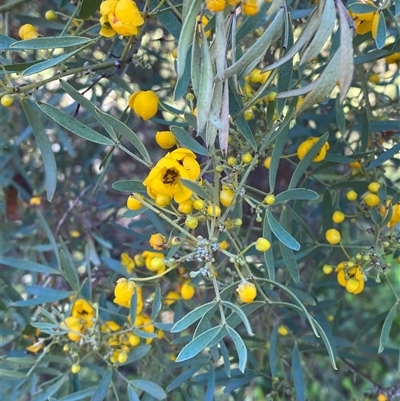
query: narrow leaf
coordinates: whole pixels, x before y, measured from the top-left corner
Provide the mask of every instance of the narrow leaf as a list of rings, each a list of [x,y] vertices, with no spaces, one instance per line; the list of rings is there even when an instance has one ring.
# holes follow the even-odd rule
[[[196,321],[203,317],[203,315],[216,306],[216,303],[217,302],[213,301],[194,309],[187,314],[181,319],[177,322],[174,325],[171,330],[172,333],[176,333],[181,331],[185,329],[195,322]]]
[[[91,39],[79,36],[72,36],[64,35],[66,36],[54,37],[39,37],[39,38],[20,41],[15,42],[10,45],[10,50],[38,50],[58,48],[64,48],[82,45],[87,43],[91,41]]]
[[[37,113],[34,109],[30,100],[26,99],[21,102],[26,116],[34,134],[37,144],[42,156],[45,172],[45,184],[47,191],[47,199],[51,201],[55,192],[57,181],[57,169],[56,162],[51,143],[46,133]]]
[[[10,267],[28,271],[32,272],[36,272],[46,274],[53,274],[57,275],[61,274],[60,271],[54,269],[49,267],[32,261],[24,260],[20,260],[15,258],[9,257],[0,257],[0,263]]]
[[[295,250],[300,250],[300,245],[297,240],[290,235],[286,230],[275,218],[269,208],[266,211],[266,217],[268,221],[270,227],[272,231],[279,241],[289,248]]]
[[[180,180],[183,185],[191,190],[197,195],[201,198],[206,200],[210,197],[209,196],[203,187],[195,182],[190,180],[184,179],[182,179]]]
[[[63,127],[83,138],[92,142],[104,145],[114,145],[114,142],[110,139],[95,131],[61,110],[49,104],[43,103],[38,103],[41,110],[56,122]]]
[[[66,245],[60,236],[60,241],[62,248],[60,251],[60,258],[61,268],[64,273],[65,278],[75,292],[79,290],[79,279],[75,264],[71,255]]]
[[[285,202],[293,200],[316,200],[319,198],[319,194],[316,192],[312,190],[305,188],[293,188],[295,189],[290,189],[282,192],[277,195],[276,195],[274,204],[282,203]]]
[[[131,384],[136,387],[144,391],[149,394],[153,397],[159,400],[163,400],[163,399],[167,398],[167,396],[164,390],[157,384],[153,382],[146,380],[141,380],[137,379],[135,380],[131,380],[130,383]]]
[[[247,350],[245,345],[242,339],[238,333],[235,330],[228,326],[226,326],[226,328],[235,345],[238,354],[239,360],[239,370],[243,373],[244,373],[247,361]]]
[[[182,128],[175,126],[171,126],[171,130],[175,136],[178,142],[185,147],[191,150],[195,153],[200,154],[207,156],[211,155],[210,154],[207,150],[188,133]]]
[[[222,304],[228,307],[234,311],[237,314],[244,324],[246,329],[249,336],[254,336],[254,334],[252,331],[250,323],[246,315],[241,308],[234,304],[228,301],[221,301]]]
[[[293,351],[292,360],[292,374],[293,378],[297,401],[305,401],[305,389],[302,372],[300,355],[297,343],[296,341]]]
[[[277,376],[276,363],[276,352],[277,340],[278,324],[274,324],[271,334],[270,340],[269,355],[269,360],[272,378],[274,378]]]
[[[380,337],[378,353],[382,353],[385,347],[389,340],[389,335],[396,312],[397,311],[398,303],[396,302],[391,309],[387,315],[383,324],[381,333]]]
[[[106,397],[109,386],[111,384],[112,374],[112,369],[109,369],[103,376],[100,381],[91,399],[91,401],[103,401]]]
[[[146,192],[146,189],[143,184],[142,181],[126,180],[121,180],[113,183],[112,186],[113,189],[118,191],[125,192],[134,193],[138,193],[136,192],[142,193]]]

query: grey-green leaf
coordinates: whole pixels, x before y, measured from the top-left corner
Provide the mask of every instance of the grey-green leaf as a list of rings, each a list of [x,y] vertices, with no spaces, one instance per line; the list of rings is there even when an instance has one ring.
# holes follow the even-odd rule
[[[142,390],[158,400],[162,400],[166,398],[167,398],[167,396],[164,390],[157,384],[148,380],[136,379],[137,380],[132,380],[131,379],[130,384]]]
[[[178,142],[186,148],[191,150],[191,151],[195,153],[200,154],[207,156],[210,156],[210,153],[205,148],[186,132],[183,128],[175,126],[170,126],[171,130],[175,136]]]
[[[295,189],[290,189],[282,192],[277,195],[276,195],[274,204],[282,203],[285,202],[293,200],[316,200],[319,198],[319,194],[316,192],[312,190],[304,188],[293,188]]]
[[[49,104],[43,103],[38,103],[41,110],[56,122],[63,127],[83,138],[92,142],[104,145],[114,145],[114,142],[110,139],[95,131],[87,126],[66,113]]]
[[[297,401],[305,401],[305,389],[302,371],[300,355],[297,343],[296,341],[293,351],[292,358],[292,374],[293,378]]]
[[[106,397],[109,386],[111,383],[113,369],[108,369],[101,379],[96,389],[96,390],[91,399],[91,401],[103,401]]]
[[[208,200],[209,196],[203,187],[195,182],[190,180],[184,179],[182,179],[180,180],[183,185],[191,190],[195,193],[201,198],[206,200],[207,198]]]
[[[380,337],[378,353],[382,353],[389,339],[389,335],[395,315],[397,310],[398,305],[397,301],[390,310],[384,321]]]
[[[141,181],[127,180],[119,180],[121,181],[117,181],[112,184],[112,188],[115,190],[123,192],[135,193],[137,192],[141,193],[146,192],[146,188],[145,187]]]
[[[185,329],[198,320],[210,310],[215,307],[216,307],[216,303],[217,302],[214,301],[207,303],[194,309],[188,313],[182,318],[177,322],[174,325],[171,330],[172,333],[176,333],[181,331]]]
[[[176,359],[176,362],[181,362],[190,359],[195,356],[202,351],[206,346],[212,342],[214,338],[218,335],[219,331],[223,329],[223,326],[217,326],[206,331],[195,338],[190,342],[181,350]]]
[[[42,156],[45,172],[45,180],[47,192],[47,199],[51,201],[55,192],[57,181],[57,169],[56,162],[51,143],[46,133],[38,115],[33,106],[30,100],[26,99],[21,102],[26,116],[34,134],[37,144]]]
[[[244,342],[241,337],[235,330],[228,326],[226,326],[226,328],[235,345],[238,354],[239,360],[239,370],[243,373],[244,373],[247,361],[247,350],[245,345]]]
[[[26,260],[20,260],[15,258],[9,257],[0,257],[0,263],[10,267],[28,271],[41,273],[46,274],[54,274],[58,275],[61,274],[60,271],[54,269],[44,265],[34,262]]]
[[[289,248],[294,250],[298,250],[300,249],[300,245],[297,240],[290,235],[286,230],[275,218],[272,213],[268,208],[266,211],[266,217],[268,221],[270,227],[275,236],[279,239],[278,240]]]
[[[245,327],[249,336],[254,336],[254,334],[252,331],[250,323],[246,315],[241,308],[234,304],[228,301],[221,301],[221,303],[231,309],[237,314],[244,324]]]
[[[53,37],[43,37],[15,42],[10,45],[10,50],[39,50],[44,49],[65,48],[83,45],[93,40],[85,37],[75,36],[67,36]]]

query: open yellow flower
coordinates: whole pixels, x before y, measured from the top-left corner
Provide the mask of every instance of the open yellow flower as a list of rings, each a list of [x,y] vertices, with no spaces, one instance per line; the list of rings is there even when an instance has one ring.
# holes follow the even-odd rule
[[[93,320],[95,312],[92,306],[84,299],[78,299],[74,304],[72,309],[71,314],[74,318],[80,319],[80,320],[87,328],[93,326]]]
[[[188,149],[180,148],[168,154],[159,161],[149,174],[143,183],[147,188],[147,192],[152,199],[156,199],[158,194],[173,197],[178,204],[190,198],[192,191],[183,185],[180,180],[182,178],[194,181],[200,176],[200,167],[196,159],[196,155]]]
[[[167,242],[168,242],[166,237],[160,233],[155,233],[157,234],[152,234],[149,241],[151,247],[156,250],[164,250],[167,246]]]
[[[336,269],[337,273],[337,278],[338,282],[341,286],[345,287],[347,291],[351,293],[356,294],[360,293],[364,288],[364,279],[363,274],[359,265],[356,265],[352,267],[346,267],[346,264],[342,262],[338,265]]]
[[[121,263],[126,269],[129,275],[130,274],[131,274],[135,267],[135,263],[133,259],[126,253],[125,252],[121,254]]]
[[[69,316],[64,320],[66,321],[61,323],[61,327],[69,330],[67,334],[68,337],[71,341],[78,342],[81,340],[82,336],[86,331],[86,328],[84,323],[80,319],[73,316]]]
[[[144,22],[144,20],[135,2],[131,0],[106,0],[100,4],[100,12],[102,15],[107,17],[111,28],[119,35],[126,36],[137,35],[138,29]],[[109,33],[108,28],[105,32],[107,37]]]
[[[125,278],[120,278],[117,282],[114,292],[115,296],[114,303],[124,307],[129,308],[133,294],[137,291],[137,314],[140,314],[143,308],[142,289],[132,281]]]
[[[130,96],[129,101],[129,107],[133,109],[135,113],[141,117],[145,120],[152,118],[156,113],[158,109],[158,105],[159,99],[157,95],[153,91],[149,90],[150,91],[140,91],[135,93]]]
[[[380,210],[381,215],[386,215],[389,206],[392,202],[392,215],[387,225],[388,225],[389,228],[399,223],[400,223],[400,203],[394,204],[393,204],[391,199],[386,202],[386,207],[384,206],[381,207]]]
[[[311,137],[306,140],[300,144],[297,150],[297,155],[300,160],[302,160],[306,155],[319,139],[318,137]],[[315,157],[314,156],[313,162],[320,162],[324,160],[328,151],[330,147],[328,142],[325,142],[325,143]]]
[[[112,37],[116,35],[116,31],[112,28],[108,20],[108,16],[106,15],[105,15],[100,18],[100,23],[101,27],[100,34],[105,37]]]
[[[376,12],[360,13],[358,14],[350,11],[349,13],[354,20],[355,28],[357,34],[362,35],[367,34],[365,33],[371,32],[373,39],[377,38],[376,37],[379,18],[379,10],[375,11]],[[372,6],[375,6],[372,1],[367,1],[363,2]]]

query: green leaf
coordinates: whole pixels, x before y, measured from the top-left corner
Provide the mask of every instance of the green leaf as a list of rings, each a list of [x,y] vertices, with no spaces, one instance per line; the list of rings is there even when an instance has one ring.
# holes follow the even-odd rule
[[[176,101],[180,99],[185,95],[188,90],[190,83],[192,68],[191,58],[187,57],[185,65],[184,73],[183,74],[177,81],[175,85],[174,94],[174,100]],[[192,85],[193,91],[196,95],[195,87],[195,84],[192,79]],[[195,64],[195,68],[199,66]]]
[[[45,172],[45,186],[47,189],[47,199],[51,202],[56,189],[57,179],[57,169],[56,162],[51,143],[46,133],[38,115],[34,109],[31,100],[26,99],[21,101],[24,112],[34,134],[39,149],[42,156]]]
[[[67,396],[60,399],[57,401],[81,401],[88,397],[92,396],[94,393],[96,389],[96,387],[92,387],[87,389],[79,391]]]
[[[286,246],[291,249],[296,250],[300,250],[300,245],[296,239],[292,237],[280,223],[276,220],[271,211],[267,207],[266,212],[266,217],[269,225],[272,231],[279,241]]]
[[[77,36],[67,36],[53,37],[43,37],[15,42],[10,45],[10,50],[38,50],[60,48],[65,48],[87,44],[87,43],[92,41],[91,39],[83,37]]]
[[[377,315],[373,317],[368,319],[358,332],[358,333],[354,341],[354,345],[355,344],[359,343],[362,337],[366,334],[375,326],[379,324],[385,319],[389,312],[389,310],[385,310],[387,311],[382,312]],[[339,325],[339,322],[337,322],[337,325]],[[336,321],[336,317],[335,315],[335,319]]]
[[[69,291],[58,291],[57,290],[58,294],[53,293],[53,294],[46,295],[24,300],[17,301],[12,303],[13,306],[17,307],[21,307],[37,305],[43,305],[47,303],[52,303],[60,300],[65,299],[75,294],[75,292]]]
[[[210,329],[204,332],[195,338],[191,341],[181,350],[176,359],[176,362],[181,362],[192,358],[202,351],[202,350],[208,346],[223,328],[223,326],[218,326]]]
[[[130,142],[137,150],[150,165],[151,163],[151,159],[147,150],[144,144],[132,130],[125,124],[116,118],[101,111],[97,109],[95,111],[102,121],[107,123]]]
[[[119,180],[121,181],[117,181],[112,184],[112,188],[115,190],[123,192],[136,193],[145,193],[146,189],[143,184],[142,181],[126,180]]]
[[[287,125],[287,129],[284,130],[278,138],[273,149],[271,157],[271,163],[269,171],[269,178],[270,190],[273,194],[275,188],[276,178],[279,165],[282,154],[287,141],[288,132],[289,126]]]
[[[0,378],[8,380],[17,380],[21,379],[26,378],[26,373],[22,372],[14,371],[1,368],[0,369]]]
[[[158,314],[161,309],[162,305],[162,298],[160,285],[159,284],[156,288],[153,302],[151,314],[151,319],[153,322],[156,318]]]
[[[380,336],[379,346],[378,353],[382,353],[385,347],[389,340],[389,335],[396,312],[397,311],[398,303],[396,302],[390,310],[386,317],[382,327],[382,330]]]
[[[324,145],[328,138],[329,133],[324,133],[326,134],[322,135],[312,148],[308,151],[304,158],[300,161],[294,172],[289,185],[289,189],[295,188],[301,177],[305,172],[311,163],[314,158],[319,152]]]
[[[196,19],[199,13],[202,2],[202,0],[194,0],[192,3],[184,22],[180,34],[178,46],[177,74],[178,79],[181,78],[184,72],[187,57],[187,53],[192,42],[193,34],[195,27],[196,23]]]
[[[214,365],[210,364],[207,370],[208,370],[208,376],[207,387],[204,399],[204,401],[214,401],[215,387],[215,372]]]
[[[239,370],[243,373],[244,373],[247,361],[247,350],[245,345],[242,339],[238,333],[230,327],[226,325],[226,328],[235,345],[238,354],[239,360]]]
[[[128,383],[127,389],[128,397],[129,401],[140,401],[140,400],[132,386],[129,384]]]
[[[62,248],[60,251],[60,263],[61,269],[64,273],[63,275],[68,283],[69,283],[73,291],[79,291],[79,279],[75,264],[73,260],[72,256],[69,251],[61,237],[60,236],[60,240]]]
[[[400,144],[396,144],[391,148],[380,155],[373,161],[371,163],[368,167],[368,169],[374,168],[382,164],[388,160],[399,154],[400,150]]]
[[[83,49],[87,47],[88,46],[84,46],[84,47],[78,49],[72,52],[67,53],[47,60],[36,63],[33,65],[27,68],[22,72],[22,76],[26,77],[30,75],[36,74],[43,71],[53,67],[59,64],[72,57],[77,53],[81,53]]]
[[[107,394],[108,389],[111,383],[113,370],[112,369],[108,369],[102,377],[91,399],[91,401],[103,401],[105,398]]]
[[[137,314],[137,306],[138,298],[137,293],[139,292],[135,290],[135,291],[132,295],[130,301],[130,316],[136,316]]]
[[[182,26],[181,22],[177,19],[174,12],[165,12],[166,8],[165,6],[155,15],[163,27],[165,27],[174,38],[178,40],[181,32]],[[151,10],[152,9],[159,5],[159,0],[152,0],[151,5]]]
[[[278,323],[276,323],[273,327],[271,334],[270,340],[269,355],[269,360],[272,378],[274,378],[277,376],[276,363],[276,351],[277,341]]]
[[[153,397],[159,400],[163,400],[163,399],[167,398],[167,396],[164,390],[157,384],[153,382],[147,380],[135,379],[137,380],[132,380],[131,379],[130,384],[144,391],[149,394]]]
[[[279,203],[286,202],[292,200],[316,200],[319,198],[319,194],[316,192],[312,190],[304,188],[293,188],[295,189],[290,189],[282,192],[275,196],[275,200],[274,205]]]
[[[60,125],[70,131],[83,138],[92,142],[104,145],[115,145],[114,141],[95,131],[66,113],[53,106],[49,104],[43,103],[38,103],[40,109],[52,119]]]
[[[287,267],[292,278],[295,283],[299,283],[300,279],[300,275],[299,270],[293,251],[284,244],[280,242],[279,244],[281,252],[282,257],[286,266]]]
[[[168,385],[166,389],[167,393],[179,387],[193,377],[196,372],[200,369],[201,365],[197,364],[196,365],[189,367],[191,368],[186,369],[170,383]]]
[[[305,394],[305,390],[301,365],[300,355],[297,343],[297,341],[294,346],[292,357],[292,374],[293,378],[297,401],[306,401]]]
[[[343,135],[345,134],[346,124],[346,123],[343,106],[342,102],[340,102],[340,93],[338,93],[336,97],[335,106],[335,112],[337,125],[340,133]]]
[[[1,34],[0,35],[0,50],[5,50],[9,49],[9,48],[13,43],[17,42],[16,40],[5,35]]]
[[[9,257],[0,257],[0,263],[10,267],[28,271],[32,272],[36,272],[46,274],[50,274],[61,275],[60,271],[54,269],[49,267],[32,261],[24,260],[20,260],[15,258]]]
[[[318,332],[325,345],[327,351],[333,368],[337,371],[336,361],[335,363],[336,354],[336,350],[332,333],[330,332],[330,328],[327,324],[327,329],[325,333],[325,331],[319,322],[315,319],[313,319],[313,321],[316,326]]]
[[[129,353],[128,358],[124,363],[120,363],[120,366],[129,365],[138,360],[142,358],[150,351],[151,347],[150,345],[144,344],[136,347]]]
[[[356,2],[349,5],[348,8],[350,11],[356,14],[365,14],[375,12],[380,10],[373,4],[364,3],[358,2]]]
[[[52,231],[48,225],[39,209],[37,209],[36,213],[40,224],[45,232],[47,237],[48,238],[58,263],[59,266],[60,264],[60,258],[57,244],[54,236],[52,232]]]
[[[195,182],[190,180],[184,179],[180,179],[181,183],[186,187],[191,190],[201,198],[205,200],[209,199],[209,196],[203,187]]]
[[[87,19],[93,15],[99,8],[101,3],[101,0],[82,0],[81,9],[80,7],[79,14],[79,18],[82,19]]]
[[[216,306],[216,302],[212,301],[192,310],[177,322],[174,325],[171,330],[172,333],[176,333],[182,331],[201,318],[209,311]]]
[[[255,335],[252,331],[251,326],[246,314],[245,314],[241,308],[234,304],[228,301],[221,301],[221,305],[222,304],[233,310],[239,317],[243,323],[249,336],[253,336]]]
[[[210,153],[199,143],[193,138],[182,128],[175,126],[170,126],[171,130],[179,143],[184,147],[190,150],[195,153],[200,154],[207,156],[210,156]]]

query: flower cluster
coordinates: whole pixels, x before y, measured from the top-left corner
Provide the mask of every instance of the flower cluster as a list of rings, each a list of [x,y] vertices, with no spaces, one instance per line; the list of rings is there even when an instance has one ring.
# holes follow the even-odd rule
[[[100,34],[106,37],[111,37],[117,34],[124,36],[128,36],[137,35],[139,28],[144,22],[144,20],[136,4],[133,0],[104,0],[100,6],[100,12],[102,16],[100,20],[101,27]]]
[[[226,7],[231,6],[235,6],[240,3],[241,0],[206,0],[206,5],[209,10],[213,12],[218,12],[223,11]],[[257,0],[242,0],[242,13],[251,16],[257,14],[260,8],[260,3],[263,1]]]
[[[94,308],[84,299],[78,299],[74,304],[71,311],[71,315],[62,322],[61,327],[67,329],[68,331],[67,335],[70,340],[76,342],[80,342],[82,338],[94,324],[94,320],[95,314]]]

